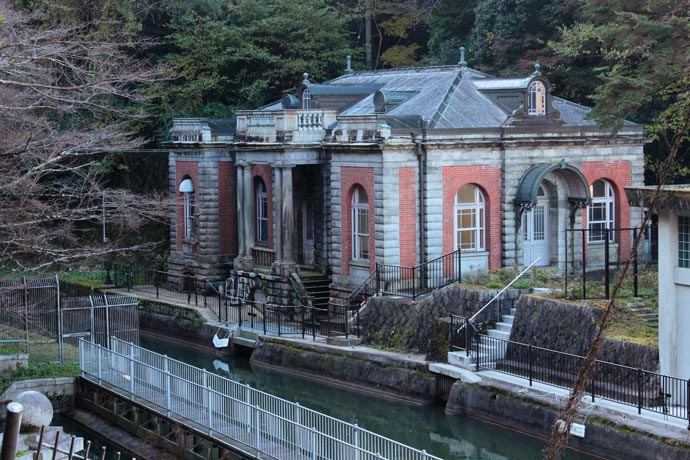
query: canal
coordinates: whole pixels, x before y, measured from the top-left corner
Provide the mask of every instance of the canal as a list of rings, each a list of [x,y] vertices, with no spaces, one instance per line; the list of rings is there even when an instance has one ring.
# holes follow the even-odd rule
[[[217,353],[144,335],[141,339],[141,346],[241,382],[256,388],[351,423],[355,423],[366,429],[430,453],[447,460],[533,460],[542,458],[544,444],[541,440],[467,417],[445,415],[443,406],[422,406],[377,396],[258,366],[251,366],[247,355],[231,355],[227,352]],[[567,460],[594,460],[598,458],[574,452],[568,452],[563,458]]]

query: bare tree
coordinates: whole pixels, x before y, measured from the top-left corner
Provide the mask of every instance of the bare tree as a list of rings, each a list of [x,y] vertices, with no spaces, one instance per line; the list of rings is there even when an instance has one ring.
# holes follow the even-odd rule
[[[139,88],[164,77],[163,71],[132,57],[145,44],[123,34],[106,41],[89,36],[86,27],[38,28],[39,18],[19,14],[3,2],[0,6],[0,214],[0,254],[4,260],[23,268],[39,268],[123,249],[115,238],[106,245],[101,241],[100,222],[104,217],[119,234],[133,233],[144,221],[164,219],[168,214],[166,201],[161,196],[136,196],[125,190],[107,192],[118,199],[104,202],[105,179],[108,173],[107,155],[139,148],[144,140],[132,134],[145,117],[147,99]]]

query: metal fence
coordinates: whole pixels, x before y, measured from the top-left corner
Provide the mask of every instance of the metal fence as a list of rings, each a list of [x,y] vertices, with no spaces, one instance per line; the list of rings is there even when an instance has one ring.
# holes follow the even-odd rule
[[[78,362],[78,342],[81,337],[104,346],[108,346],[110,337],[114,337],[139,344],[139,326],[138,303],[137,299],[131,296],[105,294],[93,296],[63,299],[60,309],[60,327],[61,331],[60,352],[61,362]]]
[[[314,341],[317,337],[350,336],[360,337],[360,310],[356,308],[331,304],[327,309],[303,305],[297,306],[286,306],[268,303],[263,303],[234,298],[226,298],[224,307],[227,311],[224,315],[229,323],[237,324],[239,328],[261,332],[265,335],[300,335],[304,338],[311,337]]]
[[[115,264],[113,272],[113,281],[116,287],[149,294],[158,299],[166,299],[184,303],[195,306],[209,308],[221,322],[228,319],[222,317],[222,300],[218,288],[209,282],[206,278],[192,274],[183,274],[150,269],[143,269],[131,264]]]
[[[639,228],[566,229],[565,234],[565,263],[566,269],[564,273],[565,297],[572,299],[609,299],[611,286],[621,273],[616,273],[621,265],[625,263],[631,256],[630,251],[633,243],[639,232]],[[634,256],[628,275],[631,279],[630,296],[638,297],[638,257]]]
[[[431,455],[376,434],[359,427],[252,388],[247,385],[228,379],[125,342],[113,338],[111,350],[84,340],[80,341],[80,365],[83,376],[113,388],[134,399],[153,404],[166,413],[193,425],[202,426],[211,436],[228,437],[256,451],[258,457],[265,455],[281,459],[359,460],[380,459],[412,460],[438,459]]]
[[[355,305],[367,298],[376,294],[393,295],[415,298],[452,283],[461,281],[461,251],[457,250],[416,266],[410,267],[376,263],[375,270],[349,297],[350,304]]]
[[[77,340],[82,336],[104,343],[106,337],[113,335],[138,343],[138,324],[137,299],[129,296],[96,295],[77,297],[63,297],[59,278],[55,277],[30,279],[26,277],[0,280],[0,347],[4,353],[21,351],[28,353],[30,361],[39,362],[78,362],[78,349]]]
[[[463,351],[476,359],[476,369],[489,369],[529,379],[530,386],[535,381],[565,388],[572,388],[575,382],[578,370],[585,357],[478,334],[477,330],[464,318],[454,317],[451,321],[451,351]],[[690,380],[685,380],[657,373],[603,361],[596,361],[595,373],[587,385],[587,392],[593,402],[597,397],[637,407],[640,414],[643,409],[673,417],[688,420],[690,430]]]
[[[57,345],[58,335],[59,282],[57,277],[29,279],[25,277],[0,280],[0,344],[6,353],[10,351],[21,351],[30,353],[35,360],[42,361],[57,361],[59,357],[59,351]]]

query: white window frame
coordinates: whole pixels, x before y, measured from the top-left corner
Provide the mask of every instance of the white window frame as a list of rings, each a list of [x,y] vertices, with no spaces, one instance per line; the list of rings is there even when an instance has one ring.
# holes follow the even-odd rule
[[[546,87],[542,81],[534,81],[529,85],[528,92],[528,115],[546,115]]]
[[[183,239],[189,239],[196,237],[195,220],[195,191],[192,180],[186,177],[180,184],[180,192],[182,193],[183,203]]]
[[[470,251],[474,252],[485,251],[486,229],[486,213],[485,198],[483,193],[479,187],[473,184],[467,184],[457,190],[459,191],[455,194],[454,205],[454,247],[463,251]],[[472,187],[474,199],[470,202],[459,202],[460,192],[467,187]],[[470,225],[462,227],[463,217],[469,217],[472,222]],[[470,242],[463,245],[462,233],[470,235]]]
[[[255,190],[256,202],[256,241],[260,243],[268,243],[268,198],[266,185],[263,180],[259,179],[256,184]]]
[[[370,260],[369,248],[370,237],[369,228],[370,216],[369,209],[368,196],[363,187],[358,185],[353,192],[352,197],[351,206],[352,220],[351,224],[352,236],[352,260]]]
[[[614,189],[610,182],[604,179],[600,179],[591,184],[590,191],[592,201],[588,208],[588,241],[593,243],[605,241],[603,229],[614,230],[616,225],[615,218],[615,206],[616,198]],[[604,192],[603,196],[594,196],[595,185],[600,182],[604,184]],[[615,232],[611,231],[608,233],[610,242],[614,241]],[[595,218],[595,212],[601,211],[600,217]]]
[[[303,109],[307,110],[312,108],[311,99],[311,95],[310,91],[307,87],[302,93],[302,109]]]
[[[678,268],[690,268],[690,216],[684,215],[678,215]]]

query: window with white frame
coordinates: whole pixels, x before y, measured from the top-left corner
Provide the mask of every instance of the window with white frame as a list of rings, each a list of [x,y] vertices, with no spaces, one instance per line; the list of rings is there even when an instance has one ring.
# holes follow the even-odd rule
[[[534,81],[529,85],[528,92],[529,99],[528,102],[528,115],[546,115],[546,89],[544,84],[539,81]]]
[[[678,216],[678,267],[683,268],[690,268],[690,216]]]
[[[179,191],[182,195],[183,207],[183,238],[188,239],[192,238],[196,235],[195,222],[195,197],[194,193],[195,191],[193,181],[189,178],[185,178],[180,184]]]
[[[262,242],[264,243],[268,241],[268,202],[266,185],[260,178],[256,185],[256,189],[255,193],[256,199],[256,238],[257,242]]]
[[[367,194],[361,186],[357,186],[354,191],[352,197],[352,260],[369,260],[369,207]]]
[[[588,209],[588,216],[589,242],[603,242],[606,238],[606,229],[613,230],[615,227],[615,198],[614,189],[608,181],[604,180],[596,180],[590,187],[590,192],[592,201]],[[614,232],[609,230],[608,235],[609,242],[614,240]]]
[[[311,95],[309,89],[305,89],[302,94],[302,109],[311,109]]]
[[[455,247],[464,251],[481,251],[485,249],[485,199],[481,190],[476,186],[472,184],[467,184],[460,188],[455,197],[454,211]]]

